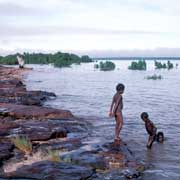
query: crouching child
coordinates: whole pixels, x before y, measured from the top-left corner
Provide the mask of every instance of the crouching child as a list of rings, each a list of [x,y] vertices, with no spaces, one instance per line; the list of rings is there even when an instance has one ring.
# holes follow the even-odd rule
[[[151,148],[153,143],[156,139],[157,128],[156,127],[153,123],[149,118],[149,116],[147,112],[143,112],[141,115],[141,119],[145,122],[145,126],[146,130],[149,135],[148,143],[147,144],[147,148],[151,149],[149,148]]]

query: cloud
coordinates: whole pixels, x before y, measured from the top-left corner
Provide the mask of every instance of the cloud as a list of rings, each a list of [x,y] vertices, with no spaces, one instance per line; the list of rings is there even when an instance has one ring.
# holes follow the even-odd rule
[[[31,49],[53,50],[58,49],[84,50],[93,49],[101,50],[110,49],[132,49],[136,48],[143,49],[150,49],[158,47],[168,47],[172,48],[179,47],[180,41],[180,25],[176,22],[180,21],[179,9],[180,5],[180,1],[176,0],[125,0],[113,0],[109,1],[97,0],[41,0],[37,1],[31,0],[18,1],[10,0],[0,0],[0,38],[1,40],[0,45],[5,49]]]
[[[57,35],[84,35],[82,34],[91,35],[160,35],[164,34],[165,35],[169,34],[169,32],[161,32],[145,31],[131,30],[127,30],[107,29],[79,27],[74,27],[68,26],[70,27],[58,26],[40,26],[42,25],[31,27],[33,26],[22,26],[22,27],[14,25],[1,25],[0,32],[1,37],[17,37],[30,36],[34,36]]]

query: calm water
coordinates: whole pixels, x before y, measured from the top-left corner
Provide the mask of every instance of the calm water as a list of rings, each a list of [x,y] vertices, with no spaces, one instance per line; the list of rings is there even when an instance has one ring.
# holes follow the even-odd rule
[[[92,135],[89,139],[89,142],[108,141],[113,140],[114,126],[114,120],[107,117],[112,97],[115,92],[115,85],[120,82],[125,84],[126,87],[124,95],[124,108],[123,112],[124,116],[124,123],[121,135],[122,139],[127,142],[137,158],[142,159],[145,163],[149,165],[149,169],[145,171],[143,179],[152,180],[180,180],[180,140],[180,83],[180,69],[166,70],[154,70],[154,61],[147,61],[148,65],[148,71],[132,71],[127,69],[127,68],[131,61],[114,61],[116,65],[116,70],[114,71],[105,72],[94,70],[94,63],[91,63],[79,65],[73,65],[72,68],[65,68],[61,69],[46,65],[41,66],[37,65],[28,65],[34,69],[25,79],[28,89],[51,91],[56,93],[58,99],[46,102],[46,106],[71,110],[75,115],[87,118],[93,122],[94,128]],[[147,135],[143,123],[140,119],[140,112],[146,111],[150,114],[150,119],[154,122],[159,130],[163,131],[166,137],[164,144],[154,144],[151,150],[146,150]],[[163,80],[146,80],[144,77],[148,75],[152,75],[155,73],[163,76]],[[173,61],[174,65],[177,61]]]

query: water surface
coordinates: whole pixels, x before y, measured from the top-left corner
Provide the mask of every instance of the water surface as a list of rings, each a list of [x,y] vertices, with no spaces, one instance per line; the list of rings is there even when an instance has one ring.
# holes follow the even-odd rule
[[[144,179],[151,180],[170,180],[180,180],[180,158],[179,154],[180,150],[180,90],[180,69],[166,70],[154,70],[154,61],[147,61],[148,65],[147,71],[136,71],[128,70],[127,68],[131,61],[113,61],[116,65],[116,69],[113,71],[103,72],[98,70],[94,70],[94,63],[91,63],[79,65],[73,65],[72,68],[65,68],[61,69],[48,65],[28,65],[34,69],[25,79],[28,89],[56,92],[57,100],[49,101],[44,105],[58,108],[71,110],[75,115],[88,118],[93,122],[94,129],[89,141],[96,142],[105,142],[113,139],[114,131],[114,120],[107,117],[112,97],[115,92],[115,85],[120,82],[125,84],[124,103],[124,108],[123,112],[124,118],[124,123],[121,135],[122,139],[128,143],[128,145],[135,154],[137,158],[141,159],[149,165],[149,169],[144,174]],[[150,119],[154,122],[159,130],[163,131],[166,137],[164,144],[154,144],[152,150],[147,150],[145,146],[148,138],[144,125],[139,116],[143,111],[147,111],[150,115]],[[148,80],[143,77],[147,76],[155,73],[163,76],[163,80]],[[179,61],[172,61],[175,64]]]

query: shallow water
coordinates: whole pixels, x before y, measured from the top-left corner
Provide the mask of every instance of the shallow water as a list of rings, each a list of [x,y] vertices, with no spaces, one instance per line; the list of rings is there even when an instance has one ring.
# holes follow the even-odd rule
[[[115,87],[118,82],[124,83],[126,87],[123,99],[124,103],[124,108],[123,112],[124,118],[124,123],[121,135],[122,139],[128,143],[128,145],[134,153],[137,158],[141,159],[149,165],[149,169],[145,171],[143,179],[152,180],[170,180],[180,180],[180,158],[179,154],[180,150],[180,90],[180,69],[166,70],[154,70],[154,61],[147,61],[148,65],[148,71],[136,71],[128,70],[127,68],[131,61],[114,61],[116,65],[116,70],[107,72],[105,72],[94,70],[94,63],[91,63],[79,65],[73,65],[72,68],[65,68],[61,69],[48,65],[28,65],[34,68],[34,71],[30,72],[25,78],[27,89],[51,91],[57,93],[57,98],[58,99],[46,102],[46,106],[71,110],[75,115],[88,118],[93,122],[94,127],[92,135],[93,136],[88,139],[89,143],[95,143],[109,141],[113,139],[114,127],[114,120],[107,117],[112,97],[115,92]],[[153,148],[150,150],[146,150],[147,135],[143,123],[140,119],[140,112],[146,111],[150,114],[150,119],[155,123],[158,129],[164,132],[166,139],[164,144],[153,144]],[[155,73],[163,76],[163,80],[148,80],[143,77],[147,76]],[[174,64],[179,61],[173,61]]]

